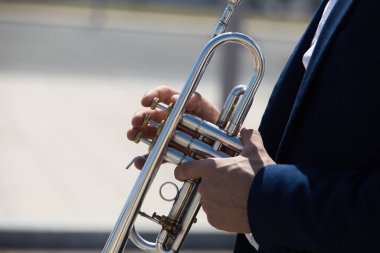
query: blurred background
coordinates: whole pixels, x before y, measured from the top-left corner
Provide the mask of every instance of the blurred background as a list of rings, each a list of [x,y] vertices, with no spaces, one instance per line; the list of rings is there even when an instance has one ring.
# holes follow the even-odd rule
[[[140,99],[146,91],[159,85],[167,85],[179,89],[183,86],[202,48],[209,39],[227,2],[219,0],[113,0],[72,0],[0,1],[0,252],[15,252],[20,250],[29,252],[98,251],[102,248],[139,173],[133,169],[126,171],[125,167],[133,157],[146,153],[147,147],[143,144],[137,145],[126,140],[125,134],[134,113],[140,109]],[[286,61],[315,9],[318,0],[248,0],[242,3],[233,19],[232,30],[248,34],[258,42],[266,58],[266,73],[245,125],[251,128],[257,127],[271,91]],[[216,53],[199,87],[199,92],[219,106],[223,105],[227,86],[248,82],[252,64],[243,49],[227,46]],[[187,251],[203,250],[217,252],[230,252],[234,242],[234,235],[218,231],[208,225],[202,211],[184,246]],[[158,193],[159,183],[155,183],[143,208],[146,212],[166,214],[171,204],[161,200]],[[148,237],[158,230],[156,225],[141,219],[138,229]],[[167,166],[159,173],[157,182],[172,180],[173,167]]]

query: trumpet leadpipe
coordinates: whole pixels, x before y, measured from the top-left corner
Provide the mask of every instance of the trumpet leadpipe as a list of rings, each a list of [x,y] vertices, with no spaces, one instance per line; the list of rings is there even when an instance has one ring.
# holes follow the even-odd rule
[[[228,4],[223,13],[218,24],[217,25],[214,31],[213,37],[214,37],[221,34],[225,32],[227,28],[235,9],[239,4],[242,1],[240,0],[229,0],[228,3]]]

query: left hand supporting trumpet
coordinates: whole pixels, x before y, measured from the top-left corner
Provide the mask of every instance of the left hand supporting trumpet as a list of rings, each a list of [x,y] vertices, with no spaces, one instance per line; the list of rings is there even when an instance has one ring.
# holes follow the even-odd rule
[[[178,166],[175,171],[175,175],[178,180],[183,181],[197,178],[201,178],[201,182],[198,187],[198,191],[202,197],[202,206],[207,216],[209,223],[217,229],[233,232],[246,233],[250,232],[247,213],[247,203],[250,186],[255,176],[261,168],[275,163],[265,150],[259,131],[242,129],[240,135],[243,146],[243,150],[238,156],[229,158],[212,158],[196,161],[187,162]],[[165,117],[164,113],[160,110],[143,109],[135,114],[132,120],[132,128],[128,130],[127,136],[129,140],[134,140],[137,133],[141,132],[144,137],[151,137],[154,135],[154,130],[146,126],[142,126],[146,114],[150,114],[152,119],[159,121]],[[215,123],[219,115],[219,110],[196,92],[188,104],[187,113],[193,114],[206,120]],[[174,89],[162,86],[147,92],[143,97],[141,102],[143,106],[149,106],[154,97],[158,97],[162,101],[166,103],[175,102],[177,93]],[[144,163],[144,158],[136,159],[135,166],[140,169]]]

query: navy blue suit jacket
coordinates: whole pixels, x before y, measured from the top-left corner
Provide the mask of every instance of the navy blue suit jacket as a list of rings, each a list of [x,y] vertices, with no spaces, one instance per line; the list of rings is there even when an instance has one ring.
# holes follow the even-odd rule
[[[309,47],[327,0],[323,1],[316,14],[295,50],[276,85],[261,123],[260,130],[267,151],[278,164],[265,167],[257,174],[252,184],[248,204],[248,212],[251,231],[260,245],[260,252],[380,252],[380,96],[380,0],[338,0],[337,4],[328,18],[306,72],[302,64],[302,56]],[[243,235],[238,235],[235,252],[255,252]]]

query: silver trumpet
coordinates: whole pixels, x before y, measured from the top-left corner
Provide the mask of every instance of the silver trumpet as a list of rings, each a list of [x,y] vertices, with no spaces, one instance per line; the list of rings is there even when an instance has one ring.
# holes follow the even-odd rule
[[[123,252],[128,239],[145,252],[158,252],[173,253],[179,251],[185,238],[196,218],[197,213],[201,205],[201,197],[197,191],[197,187],[200,181],[196,179],[184,182],[178,193],[168,216],[154,214],[150,216],[139,210],[160,166],[164,161],[172,163],[179,164],[196,159],[204,159],[210,157],[226,157],[235,156],[241,152],[242,145],[239,139],[239,132],[251,105],[264,73],[264,56],[254,40],[242,33],[225,33],[226,29],[234,10],[241,0],[230,0],[214,32],[213,38],[204,47],[175,105],[167,105],[156,99],[152,102],[152,109],[167,111],[167,119],[161,123],[154,122],[147,116],[144,121],[144,125],[156,126],[159,132],[154,140],[147,139],[138,134],[136,139],[150,145],[150,152],[129,197],[103,250],[104,253]],[[192,115],[184,114],[189,99],[195,91],[208,64],[217,48],[226,43],[236,43],[248,49],[254,63],[253,73],[248,85],[240,85],[233,88],[226,101],[216,125],[205,121]],[[162,228],[155,242],[146,241],[135,229],[134,225],[137,215],[141,215],[161,225]]]

